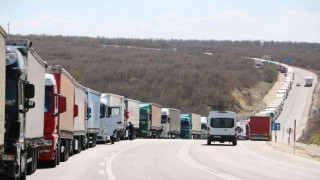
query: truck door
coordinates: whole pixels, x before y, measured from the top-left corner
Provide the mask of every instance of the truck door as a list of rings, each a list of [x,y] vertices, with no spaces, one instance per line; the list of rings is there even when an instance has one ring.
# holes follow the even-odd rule
[[[121,114],[122,109],[121,106],[110,106],[112,107],[107,107],[111,109],[111,114],[108,114],[108,116],[105,121],[106,121],[105,123],[107,131],[107,136],[112,136],[114,132],[114,130],[119,129],[122,127]]]

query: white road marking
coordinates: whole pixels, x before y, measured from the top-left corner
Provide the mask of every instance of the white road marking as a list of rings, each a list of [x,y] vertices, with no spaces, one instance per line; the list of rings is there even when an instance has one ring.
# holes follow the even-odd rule
[[[186,144],[185,144],[181,149],[178,154],[179,158],[185,163],[189,165],[198,169],[206,172],[225,179],[239,180],[241,179],[234,176],[217,171],[211,169],[205,166],[198,163],[191,159],[188,155],[188,150],[191,144],[190,142]]]
[[[127,150],[137,146],[141,144],[140,142],[139,144],[137,144],[133,146],[128,147],[121,150],[116,153],[109,153],[111,154],[115,154],[113,155],[107,160],[106,168],[105,172],[106,170],[108,178],[110,180],[116,180],[116,179],[113,173],[112,168],[112,162],[114,159],[115,158],[122,153]]]
[[[318,172],[320,172],[320,170],[318,169],[309,168],[301,166],[299,166],[283,162],[277,161],[273,159],[269,158],[266,157],[256,153],[256,152],[250,150],[240,143],[239,142],[240,147],[241,147],[247,151],[248,152],[256,156],[265,160],[269,160],[268,161],[282,165],[284,165],[288,166],[302,169],[307,170]]]
[[[104,175],[105,173],[105,171],[103,170],[98,170],[98,172],[100,175]]]

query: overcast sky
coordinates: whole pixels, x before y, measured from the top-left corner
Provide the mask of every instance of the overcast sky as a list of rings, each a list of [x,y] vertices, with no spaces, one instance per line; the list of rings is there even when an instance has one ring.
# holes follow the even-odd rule
[[[9,0],[1,0],[0,20],[0,24],[7,32],[7,23],[10,22],[10,34],[33,34],[91,36],[93,37],[102,36],[106,37],[143,38],[180,39],[225,40],[263,40],[309,42],[315,42],[320,43],[320,0],[206,0],[85,0]]]

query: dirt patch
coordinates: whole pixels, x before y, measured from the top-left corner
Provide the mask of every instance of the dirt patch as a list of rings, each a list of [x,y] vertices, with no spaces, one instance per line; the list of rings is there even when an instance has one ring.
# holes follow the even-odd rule
[[[260,82],[255,86],[249,89],[249,88],[244,89],[240,91],[241,90],[235,90],[232,94],[232,95],[237,101],[240,104],[242,111],[237,113],[239,119],[246,119],[248,116],[253,115],[266,108],[268,104],[270,104],[273,100],[276,94],[278,89],[280,89],[280,88],[284,81],[285,76],[284,75],[279,73],[278,78],[278,80],[274,83]]]
[[[311,145],[296,142],[294,147],[293,143],[292,143],[289,145],[284,143],[268,142],[266,143],[278,150],[288,153],[298,155],[302,157],[311,159],[315,160],[320,161],[320,147],[319,145],[309,144]]]

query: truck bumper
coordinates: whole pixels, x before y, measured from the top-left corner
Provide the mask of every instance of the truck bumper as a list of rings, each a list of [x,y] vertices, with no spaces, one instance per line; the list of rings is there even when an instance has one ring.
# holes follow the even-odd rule
[[[19,167],[17,162],[15,161],[0,161],[0,179],[5,178],[16,177],[14,176],[19,173],[16,173],[19,171]]]
[[[210,135],[209,137],[208,135],[208,140],[213,141],[227,141],[231,142],[237,139],[236,136],[232,135]]]
[[[41,148],[40,150],[39,161],[49,161],[54,160],[55,156],[55,152],[57,144],[58,135],[54,134],[48,134],[50,135],[45,135],[44,139],[45,141],[50,140],[51,140],[51,144],[44,144]]]

